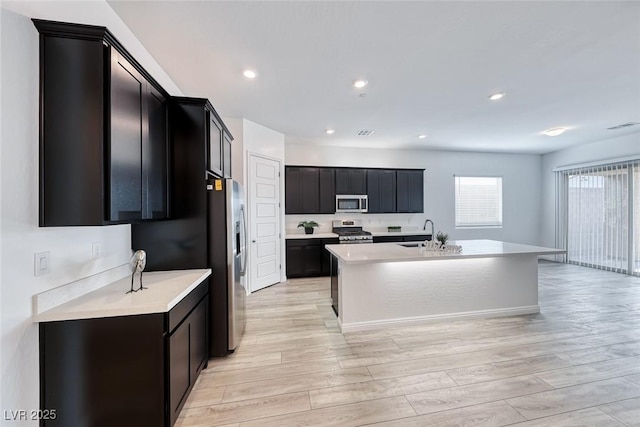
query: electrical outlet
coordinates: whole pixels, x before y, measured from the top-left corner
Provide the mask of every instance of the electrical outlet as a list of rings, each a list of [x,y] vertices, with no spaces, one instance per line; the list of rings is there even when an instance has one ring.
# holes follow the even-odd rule
[[[46,252],[34,253],[34,276],[38,276],[50,273],[49,272],[49,251],[44,251]]]
[[[103,242],[99,241],[100,242],[93,242],[92,245],[92,259],[96,259],[102,257],[103,255]]]

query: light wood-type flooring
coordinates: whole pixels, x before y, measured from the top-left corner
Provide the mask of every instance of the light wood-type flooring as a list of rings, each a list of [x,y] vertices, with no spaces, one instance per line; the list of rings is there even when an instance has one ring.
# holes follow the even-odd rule
[[[177,427],[216,426],[453,426],[640,426],[640,278],[563,264],[541,261],[539,270],[541,314],[450,322],[341,334],[330,306],[329,278],[297,279],[275,285],[247,297],[247,332],[235,353],[223,359],[212,359],[199,378],[177,422]],[[362,303],[366,305],[368,296],[362,294]]]

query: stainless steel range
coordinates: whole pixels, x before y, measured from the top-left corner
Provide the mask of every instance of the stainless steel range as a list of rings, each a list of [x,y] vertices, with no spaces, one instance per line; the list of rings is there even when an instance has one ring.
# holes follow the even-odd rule
[[[369,243],[373,243],[372,233],[362,230],[362,220],[334,220],[332,223],[332,231],[339,235],[339,243],[344,244]]]

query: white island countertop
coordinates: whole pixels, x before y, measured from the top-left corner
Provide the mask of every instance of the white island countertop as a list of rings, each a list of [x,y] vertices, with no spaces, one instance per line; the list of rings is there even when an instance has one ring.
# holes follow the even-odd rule
[[[126,294],[131,287],[131,276],[119,280],[46,311],[33,316],[33,322],[45,322],[121,316],[168,312],[211,274],[211,269],[196,269],[192,270],[184,270],[153,272],[143,272],[143,286],[149,288],[136,292]],[[139,275],[135,276],[134,289],[139,288]]]
[[[353,244],[331,245],[326,245],[327,250],[337,257],[341,262],[350,263],[370,263],[420,261],[442,259],[455,259],[501,257],[519,254],[532,254],[543,255],[562,254],[566,252],[560,249],[534,246],[491,240],[460,240],[447,242],[449,244],[462,246],[462,253],[451,253],[436,251],[430,251],[417,247],[405,247],[398,243]]]

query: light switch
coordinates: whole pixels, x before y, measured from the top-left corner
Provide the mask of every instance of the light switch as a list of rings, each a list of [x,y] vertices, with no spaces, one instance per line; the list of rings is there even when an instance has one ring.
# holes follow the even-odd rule
[[[50,273],[49,272],[49,251],[44,252],[36,253],[34,255],[34,276],[38,276]]]

